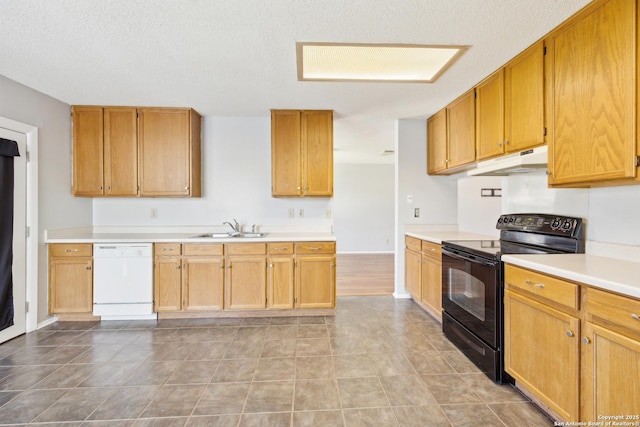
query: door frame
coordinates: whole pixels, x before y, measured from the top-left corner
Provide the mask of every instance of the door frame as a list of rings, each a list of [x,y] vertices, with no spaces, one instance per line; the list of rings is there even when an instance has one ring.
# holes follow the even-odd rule
[[[26,210],[26,225],[29,229],[29,234],[26,239],[26,300],[30,308],[26,314],[26,333],[38,329],[38,284],[39,280],[38,271],[38,250],[40,233],[38,226],[38,127],[6,118],[0,116],[0,127],[25,135],[28,155],[26,166],[26,187],[27,191]]]

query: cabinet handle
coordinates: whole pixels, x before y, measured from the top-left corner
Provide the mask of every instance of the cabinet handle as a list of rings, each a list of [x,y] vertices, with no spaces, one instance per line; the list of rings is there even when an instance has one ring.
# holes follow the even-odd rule
[[[273,263],[270,263],[269,266],[271,268],[273,268]]]
[[[100,186],[98,187],[100,191],[101,190],[103,189],[103,186]]]
[[[173,251],[173,249],[171,248],[163,248],[162,251]]]
[[[640,316],[638,314],[634,313],[632,313],[631,316],[633,319],[638,320],[640,321]]]
[[[91,270],[92,269],[91,266],[87,266],[86,269],[87,270]]]
[[[567,329],[566,334],[569,337],[573,337],[574,335],[574,333],[572,331],[568,330]]]
[[[582,337],[582,342],[585,344],[589,344],[591,342],[589,338],[585,336]]]
[[[508,139],[505,139],[504,141],[504,145],[508,145],[509,143]]]
[[[502,145],[503,144],[499,141],[496,143],[497,147],[501,147]]]
[[[80,250],[76,249],[65,249],[64,252],[77,252]]]
[[[540,283],[535,283],[530,280],[526,279],[525,282],[526,284],[531,285],[538,288],[542,289],[546,286],[544,284]]]
[[[106,189],[109,190],[112,188],[109,186],[107,186]]]
[[[182,266],[178,265],[177,264],[176,269],[180,269],[181,267]]]
[[[309,250],[320,250],[323,248],[319,247],[309,247]]]

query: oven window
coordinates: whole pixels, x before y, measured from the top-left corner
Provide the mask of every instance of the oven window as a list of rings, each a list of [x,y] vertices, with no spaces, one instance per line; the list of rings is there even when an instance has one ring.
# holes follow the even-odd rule
[[[485,321],[485,287],[484,283],[473,276],[464,271],[453,268],[449,268],[448,281],[448,287],[449,289],[448,296],[451,301],[481,321]]]

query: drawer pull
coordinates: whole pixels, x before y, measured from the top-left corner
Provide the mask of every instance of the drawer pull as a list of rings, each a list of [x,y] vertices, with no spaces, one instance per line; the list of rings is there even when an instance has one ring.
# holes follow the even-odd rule
[[[87,266],[86,269],[87,270],[91,270],[92,269],[91,266]]]
[[[76,249],[65,249],[64,252],[77,252],[80,250]]]
[[[572,331],[568,330],[567,329],[566,334],[569,337],[573,337],[574,335],[574,333]]]
[[[173,251],[173,248],[162,248],[162,251]]]
[[[320,250],[323,248],[319,247],[309,247],[309,250]]]
[[[638,314],[634,313],[632,313],[631,316],[633,319],[638,320],[640,321],[640,316]]]
[[[538,288],[542,289],[546,286],[544,284],[540,283],[535,283],[530,280],[527,279],[525,282],[526,284],[531,285]]]
[[[584,336],[582,338],[582,342],[585,344],[589,344],[591,341],[588,337]]]

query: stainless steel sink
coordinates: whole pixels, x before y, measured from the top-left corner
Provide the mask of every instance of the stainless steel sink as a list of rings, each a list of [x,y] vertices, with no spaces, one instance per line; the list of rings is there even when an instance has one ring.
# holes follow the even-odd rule
[[[190,238],[258,238],[263,237],[267,234],[265,233],[250,232],[244,233],[240,233],[230,232],[226,233],[208,233],[196,235]]]

